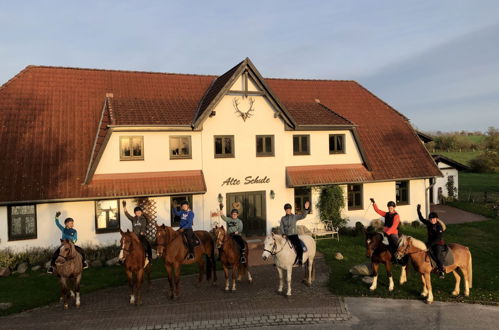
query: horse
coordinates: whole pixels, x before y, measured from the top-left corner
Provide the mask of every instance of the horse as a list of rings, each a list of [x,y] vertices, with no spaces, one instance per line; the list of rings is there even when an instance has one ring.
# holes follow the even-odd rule
[[[371,259],[371,261],[373,268],[373,275],[374,275],[372,284],[369,289],[372,291],[376,290],[377,284],[379,264],[384,264],[389,281],[389,292],[393,291],[394,287],[394,283],[392,275],[392,254],[388,246],[383,243],[383,234],[378,232],[366,232],[366,237],[365,241],[366,247],[366,256]],[[408,263],[408,258],[404,258],[402,261],[402,266],[399,284],[401,285],[407,282],[406,270]]]
[[[291,297],[291,289],[292,269],[296,259],[296,253],[290,241],[289,241],[282,236],[273,233],[267,236],[264,242],[264,251],[262,255],[263,260],[267,260],[271,256],[275,256],[275,263],[279,278],[279,282],[278,293],[282,293],[284,281],[283,278],[283,271],[287,270],[287,290],[286,297]],[[303,281],[307,286],[311,286],[315,276],[314,264],[314,260],[316,252],[316,245],[314,240],[311,236],[305,235],[300,235],[299,237],[305,244],[307,248],[307,251],[303,253],[303,260],[305,267],[305,277]]]
[[[214,231],[216,242],[216,247],[221,250],[220,259],[223,266],[225,277],[225,291],[229,291],[229,269],[232,269],[232,292],[236,291],[236,277],[239,282],[246,273],[250,284],[254,281],[253,280],[248,266],[249,260],[249,255],[245,263],[240,263],[240,250],[239,246],[226,232],[223,226],[219,227],[215,226]],[[248,245],[245,240],[245,248],[248,252]]]
[[[206,270],[206,279],[210,280],[213,275],[213,284],[217,281],[216,272],[216,263],[213,240],[211,234],[206,231],[195,231],[196,236],[200,241],[200,245],[194,248],[194,259],[186,260],[188,250],[184,243],[184,239],[183,234],[170,227],[163,225],[157,226],[156,236],[157,244],[157,256],[163,258],[168,276],[170,291],[170,298],[175,299],[179,297],[180,269],[182,264],[188,264],[199,263],[199,274],[198,283],[202,281],[203,275],[205,271],[205,262],[202,256],[207,255]]]
[[[421,279],[423,286],[422,297],[426,297],[426,303],[430,305],[433,301],[433,296],[431,282],[431,273],[434,269],[430,261],[430,257],[428,253],[426,245],[422,241],[410,236],[402,236],[399,241],[399,245],[396,254],[397,258],[408,254],[412,263],[417,272],[421,273]],[[444,267],[446,273],[452,272],[456,280],[455,287],[452,293],[453,297],[459,295],[460,291],[460,284],[461,278],[457,272],[457,269],[460,269],[464,277],[464,282],[465,296],[469,296],[472,285],[472,256],[468,247],[456,243],[448,244],[454,256],[454,264]]]
[[[78,309],[80,306],[80,283],[82,276],[83,265],[82,264],[82,258],[81,254],[77,252],[74,243],[68,240],[61,240],[62,245],[59,250],[59,254],[55,262],[54,274],[58,276],[61,287],[61,299],[63,302],[64,310],[69,308],[68,298],[71,296],[76,298],[75,304]]]
[[[119,257],[119,262],[124,264],[124,267],[130,289],[130,304],[140,305],[142,304],[141,289],[145,273],[147,277],[148,283],[150,286],[150,274],[153,266],[149,264],[144,268],[146,257],[145,250],[139,238],[135,233],[128,230],[124,233],[120,228],[121,239],[120,243],[121,247]]]

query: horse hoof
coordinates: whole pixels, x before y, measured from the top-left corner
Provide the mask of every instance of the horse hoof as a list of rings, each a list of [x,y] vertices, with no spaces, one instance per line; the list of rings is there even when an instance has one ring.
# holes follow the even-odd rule
[[[428,304],[432,304],[433,302],[434,301],[425,300],[425,303]]]
[[[390,288],[388,289],[390,293],[391,292],[395,289],[393,288]]]
[[[421,293],[420,296],[426,298],[428,294],[426,293]]]
[[[468,293],[463,294],[466,296],[464,297],[469,297],[470,294]]]
[[[458,296],[459,294],[459,292],[455,291],[454,291],[450,294],[453,296]]]
[[[75,304],[76,308],[80,308],[80,304],[76,304],[76,306]]]
[[[377,288],[370,287],[369,290],[371,291],[375,291],[376,289]]]
[[[68,304],[64,304],[64,310],[68,310],[69,306]]]

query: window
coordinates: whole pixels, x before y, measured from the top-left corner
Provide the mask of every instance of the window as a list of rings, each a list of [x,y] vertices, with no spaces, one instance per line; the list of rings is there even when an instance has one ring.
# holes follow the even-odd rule
[[[397,181],[396,184],[396,203],[399,205],[409,204],[409,181]]]
[[[351,210],[362,209],[363,207],[363,195],[362,197],[363,192],[362,185],[358,184],[354,185],[348,185],[348,209]]]
[[[310,153],[310,147],[309,142],[310,136],[308,135],[293,135],[293,154],[296,155],[309,155]]]
[[[191,136],[170,136],[170,159],[188,159],[192,158],[191,149]]]
[[[179,227],[180,225],[180,217],[176,216],[173,211],[175,207],[179,212],[181,208],[181,202],[187,200],[190,205],[191,210],[192,208],[192,195],[184,195],[182,196],[175,196],[171,198],[171,227]]]
[[[143,136],[121,136],[120,139],[120,160],[144,160],[144,153]]]
[[[274,135],[257,135],[256,138],[256,153],[257,157],[272,156],[274,156]]]
[[[95,202],[95,218],[96,232],[99,233],[114,232],[119,231],[120,227],[120,219],[119,200],[102,200]]]
[[[332,154],[341,153],[345,153],[345,147],[344,143],[345,139],[345,135],[343,134],[330,134],[329,137],[329,153]]]
[[[215,158],[233,158],[234,156],[234,136],[232,135],[228,135],[226,136],[215,136],[214,140],[215,144]]]
[[[304,209],[304,205],[306,201],[312,201],[311,196],[311,188],[307,188],[305,187],[303,188],[296,188],[294,189],[295,213],[298,214],[302,214]],[[312,213],[312,204],[310,204],[310,213]]]
[[[37,238],[36,205],[19,205],[15,206],[8,206],[8,237],[9,241],[14,240],[34,239]]]

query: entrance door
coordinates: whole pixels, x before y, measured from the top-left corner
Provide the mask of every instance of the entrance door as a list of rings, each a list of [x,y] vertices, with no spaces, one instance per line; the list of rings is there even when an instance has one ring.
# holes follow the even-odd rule
[[[236,208],[239,212],[239,217],[243,222],[244,227],[243,232],[248,236],[262,236],[266,235],[266,206],[265,191],[258,191],[254,192],[228,193],[226,197],[226,212],[229,217],[232,209]]]

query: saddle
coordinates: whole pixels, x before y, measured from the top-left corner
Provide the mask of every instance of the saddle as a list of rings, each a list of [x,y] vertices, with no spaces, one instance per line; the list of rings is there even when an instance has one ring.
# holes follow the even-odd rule
[[[445,266],[449,266],[453,264],[454,264],[454,258],[452,250],[449,248],[447,244],[445,244],[442,253],[442,258],[444,261],[443,265]],[[436,258],[431,248],[429,248],[428,250],[428,254],[430,257],[430,261],[433,269],[437,267]]]
[[[308,251],[306,244],[302,241],[304,240],[299,239],[300,243],[301,243],[302,249],[304,253]],[[296,249],[295,248],[292,242],[288,239],[287,238],[288,243],[292,249]]]
[[[201,243],[199,242],[201,242],[199,238],[194,231],[193,234],[190,244],[191,242],[191,246],[194,248],[200,245]],[[184,244],[187,249],[189,246],[187,238],[185,234],[183,233],[182,232],[183,240]]]

